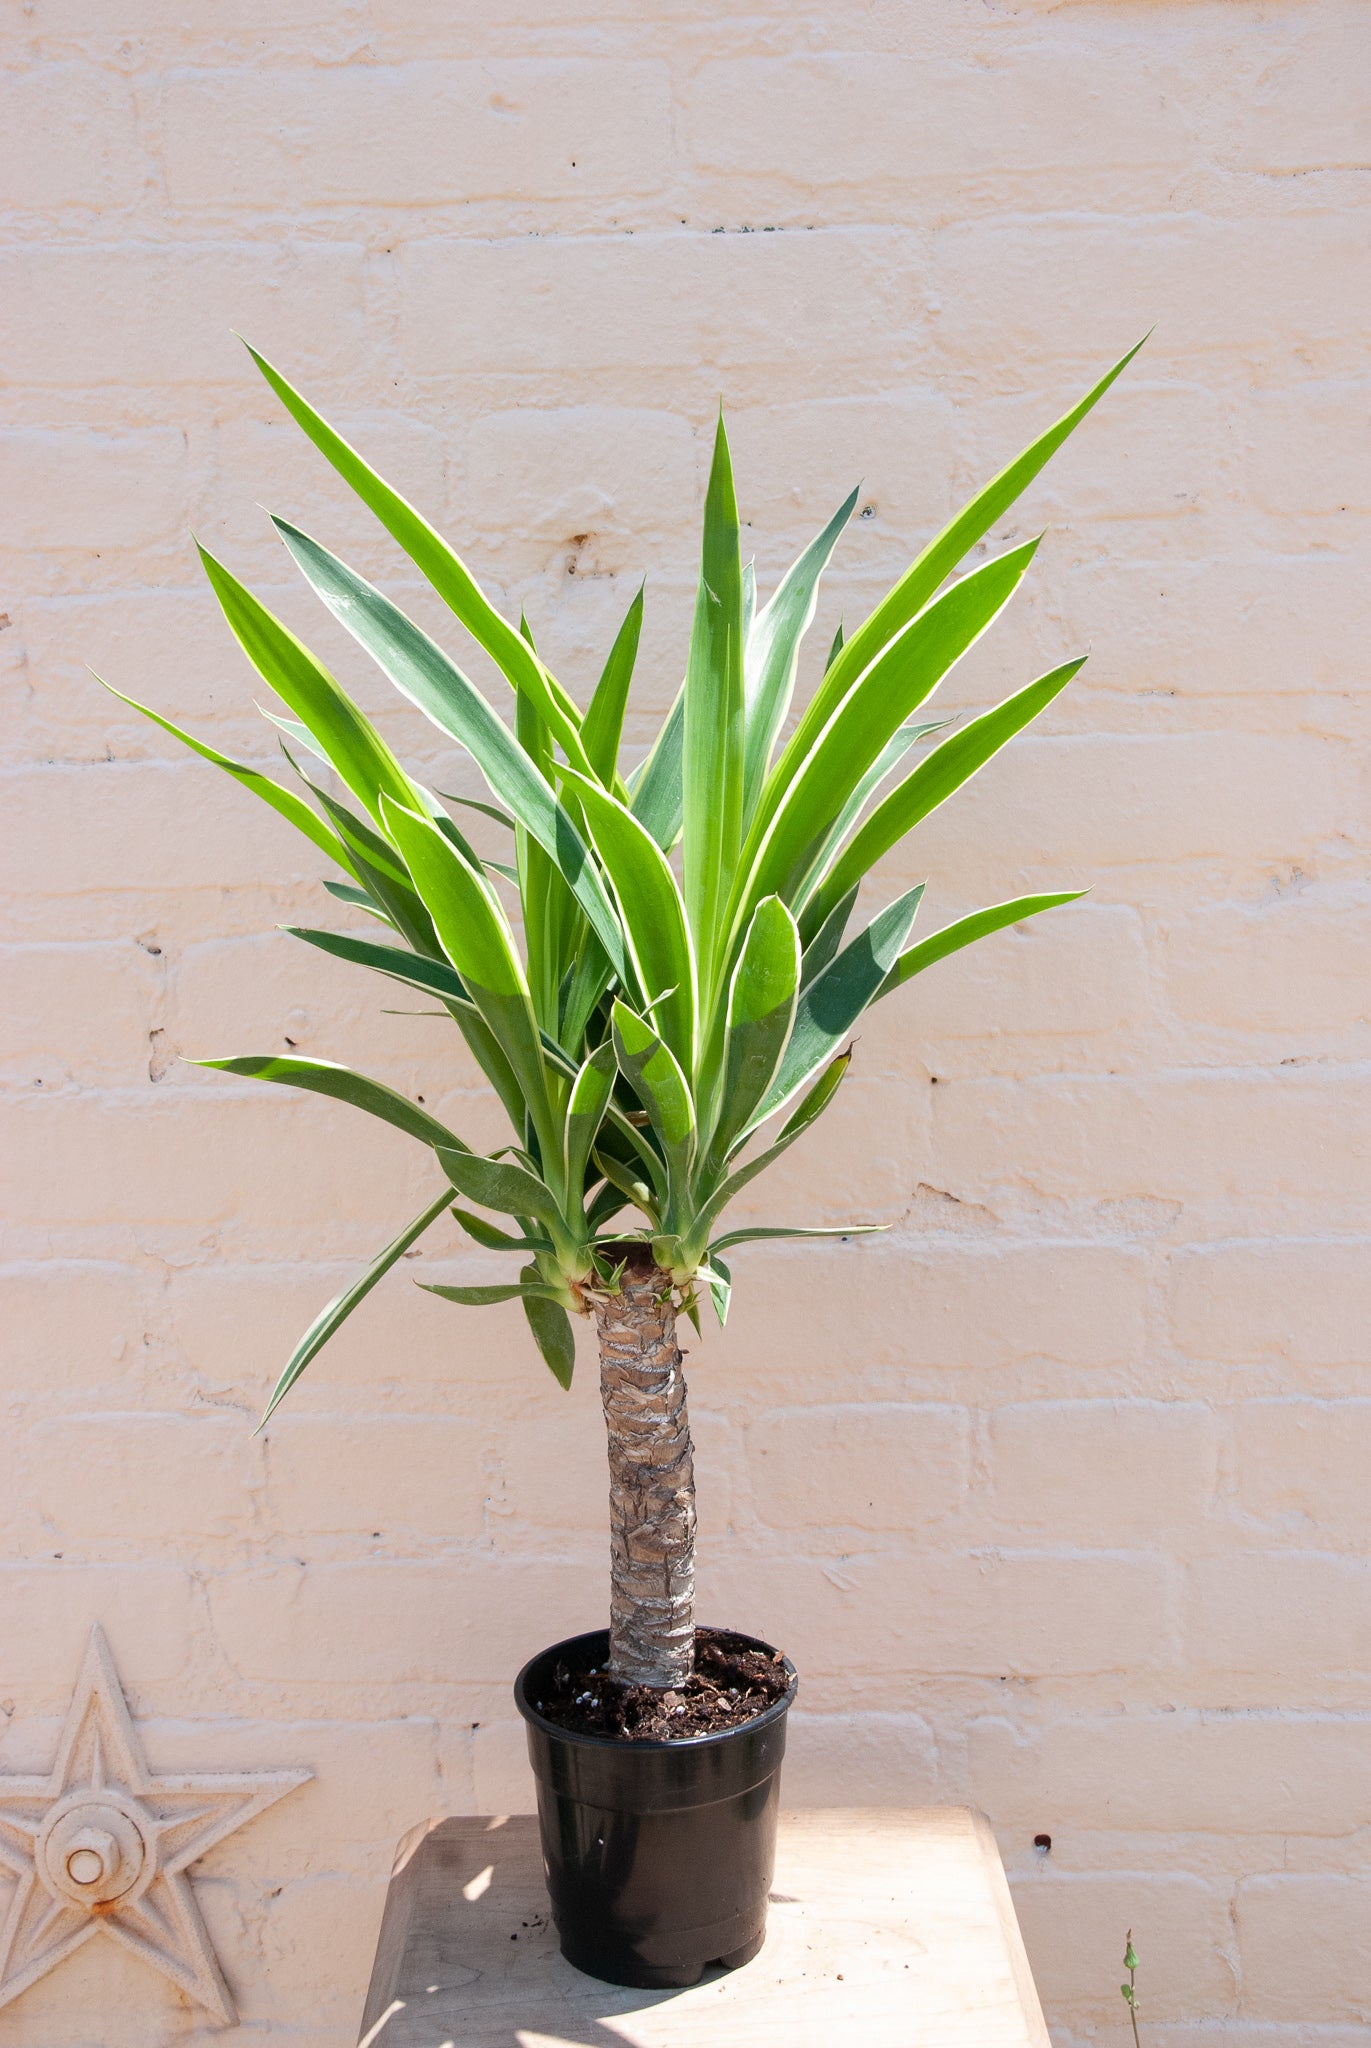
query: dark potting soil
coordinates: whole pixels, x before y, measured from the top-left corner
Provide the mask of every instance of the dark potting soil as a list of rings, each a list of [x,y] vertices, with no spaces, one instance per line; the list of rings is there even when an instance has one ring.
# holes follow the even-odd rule
[[[723,1630],[699,1627],[696,1632],[695,1670],[679,1689],[666,1692],[609,1678],[605,1665],[562,1659],[554,1668],[549,1686],[529,1703],[548,1720],[569,1732],[634,1741],[672,1740],[726,1731],[753,1719],[785,1695],[789,1681],[781,1654],[759,1651],[747,1637]]]

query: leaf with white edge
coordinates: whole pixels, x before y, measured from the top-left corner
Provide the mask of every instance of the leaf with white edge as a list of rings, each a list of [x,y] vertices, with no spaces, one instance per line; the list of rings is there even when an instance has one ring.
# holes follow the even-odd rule
[[[889,1230],[890,1226],[869,1226],[848,1225],[837,1227],[747,1227],[728,1233],[710,1243],[709,1257],[714,1260],[719,1250],[755,1241],[768,1240],[846,1238],[879,1233]]]
[[[813,619],[820,577],[857,503],[859,491],[854,489],[831,520],[788,570],[765,607],[754,617],[746,638],[744,673],[746,733],[744,755],[744,818],[750,818],[768,768],[774,744],[790,706],[801,643]]]
[[[513,688],[534,696],[573,757],[579,723],[577,709],[516,629],[491,604],[458,555],[413,507],[388,485],[257,350],[244,343],[263,376],[317,448],[421,570],[439,596],[495,662]]]
[[[857,884],[876,862],[981,769],[1013,737],[1042,713],[1085,664],[1082,656],[1057,667],[994,708],[973,719],[929,753],[875,810],[860,828],[833,867],[819,894],[815,911],[823,915],[851,885]]]
[[[851,1051],[844,1051],[832,1061],[784,1125],[779,1136],[773,1143],[735,1170],[702,1207],[693,1227],[703,1233],[703,1243],[713,1222],[742,1189],[803,1135],[832,1102],[851,1061]]]
[[[955,921],[899,956],[878,990],[878,997],[887,995],[930,966],[983,937],[1023,921],[1044,911],[1078,900],[1089,891],[1078,890],[1025,896],[982,909]]]
[[[484,1248],[501,1251],[538,1251],[551,1249],[550,1240],[513,1236],[501,1230],[473,1212],[454,1204],[452,1214],[469,1236]]]
[[[231,630],[256,671],[311,729],[337,774],[370,813],[378,821],[381,792],[405,803],[413,801],[413,790],[394,753],[321,662],[221,563],[197,542],[200,559]]]
[[[753,1123],[758,1124],[784,1106],[847,1036],[862,1013],[875,1000],[907,937],[925,887],[920,883],[879,914],[857,938],[844,947],[804,991],[799,1000],[793,1030],[773,1086]]]
[[[1118,377],[1143,345],[1146,335],[1117,362],[1078,403],[986,485],[933,540],[845,644],[836,643],[827,672],[800,721],[783,759],[784,771],[771,798],[778,800],[793,773],[809,757],[816,737],[857,678],[923,608],[966,555],[999,520]]]
[[[573,1084],[567,1108],[564,1141],[564,1182],[569,1206],[581,1200],[592,1149],[596,1142],[613,1089],[616,1075],[616,1060],[613,1046],[607,1041],[588,1055]]]
[[[460,1305],[485,1306],[500,1304],[516,1298],[559,1301],[558,1293],[540,1280],[536,1283],[522,1282],[459,1286],[417,1282],[423,1290]]]
[[[729,989],[720,1100],[707,1156],[706,1174],[720,1170],[732,1145],[771,1088],[795,1023],[801,964],[799,937],[793,917],[780,899],[772,895],[758,905],[746,935]]]
[[[589,765],[605,789],[614,789],[623,721],[640,638],[644,604],[644,586],[640,585],[619,629],[582,724],[581,739]]]
[[[694,1147],[695,1127],[694,1107],[688,1084],[673,1054],[652,1027],[617,998],[612,1011],[613,1041],[618,1067],[640,1099],[669,1164],[679,1175],[688,1172]]]
[[[608,793],[568,770],[564,782],[581,800],[586,826],[620,906],[629,955],[644,1006],[651,1011],[656,1026],[685,1071],[694,1066],[696,1015],[696,966],[694,949],[679,886],[666,857],[643,825]]]
[[[316,594],[374,660],[398,690],[471,753],[493,793],[551,856],[616,965],[622,960],[618,928],[599,877],[570,816],[511,731],[454,662],[386,597],[322,546],[286,521],[276,520],[277,529]]]
[[[283,788],[257,769],[229,757],[97,676],[93,678],[108,692],[191,749],[196,755],[223,770],[282,816],[347,873],[353,872],[347,851],[327,825],[294,790]]]
[[[680,838],[683,820],[683,761],[685,737],[685,697],[683,685],[645,761],[627,778],[631,808],[663,851],[670,851]]]
[[[575,1340],[570,1318],[561,1304],[530,1293],[522,1298],[525,1317],[540,1353],[556,1381],[567,1391],[571,1386],[575,1361]],[[537,1267],[530,1265],[521,1269],[521,1278],[531,1281],[536,1277]]]
[[[297,1056],[260,1055],[190,1061],[192,1065],[231,1073],[242,1077],[278,1083],[337,1100],[360,1109],[432,1147],[464,1151],[463,1142],[441,1122],[391,1088],[339,1064]]]
[[[711,952],[741,844],[743,825],[744,720],[741,567],[739,555],[739,523],[727,437],[720,412],[705,503],[702,555],[685,688],[683,776],[683,893],[696,946],[703,996],[712,988]]]
[[[319,1314],[296,1346],[275,1387],[258,1426],[259,1430],[267,1423],[277,1406],[321,1349],[351,1313],[451,1203],[450,1188],[432,1202],[391,1244],[375,1257],[362,1273]]]
[[[548,1186],[520,1165],[488,1158],[468,1151],[450,1153],[439,1152],[440,1163],[459,1193],[487,1208],[518,1217],[531,1217],[557,1230],[562,1225],[561,1210]]]
[[[802,991],[827,967],[837,953],[859,893],[859,885],[853,885],[824,919],[808,944],[803,947],[800,987]]]

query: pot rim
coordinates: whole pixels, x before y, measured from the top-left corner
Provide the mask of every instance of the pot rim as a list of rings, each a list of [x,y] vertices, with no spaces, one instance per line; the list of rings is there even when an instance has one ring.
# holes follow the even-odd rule
[[[770,1654],[780,1654],[789,1679],[786,1693],[759,1714],[731,1728],[672,1739],[653,1738],[633,1741],[569,1730],[539,1712],[527,1697],[526,1684],[532,1667],[550,1655],[594,1637],[608,1638],[607,1628],[587,1630],[548,1646],[528,1659],[518,1673],[513,1688],[516,1707],[523,1718],[552,1739],[579,1746],[606,1750],[622,1756],[631,1753],[649,1754],[692,1753],[721,1744],[771,1725],[788,1711],[798,1692],[799,1674],[790,1659],[775,1650],[775,1646],[738,1628],[719,1631],[745,1638],[748,1643]]]

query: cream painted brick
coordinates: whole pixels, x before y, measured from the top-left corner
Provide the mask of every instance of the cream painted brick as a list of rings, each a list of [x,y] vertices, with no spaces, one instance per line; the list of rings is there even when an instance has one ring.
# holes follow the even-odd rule
[[[1326,739],[1207,731],[1164,735],[1021,737],[929,820],[889,864],[900,873],[974,875],[979,882],[987,846],[993,846],[1000,895],[1010,894],[1016,866],[1052,877],[1049,887],[1071,887],[1076,876],[1091,882],[1100,869],[1197,860],[1206,855],[1241,863],[1311,859],[1319,845],[1340,833],[1355,835],[1360,802],[1347,750]]]
[[[502,1485],[501,1516],[518,1531],[524,1527],[592,1530],[601,1535],[608,1528],[605,1427],[598,1400],[578,1387],[571,1397],[537,1413],[522,1414],[504,1434],[499,1453]],[[699,1418],[692,1412],[692,1435],[699,1436]],[[701,1479],[702,1458],[696,1453],[697,1485]]]
[[[1083,1873],[1050,1872],[1013,1884],[1014,1902],[1038,1989],[1049,2009],[1097,2015],[1116,2030],[1120,2003],[1117,1987],[1124,1932],[1131,1926],[1138,1953],[1146,1959],[1146,2018],[1160,2023],[1227,2008],[1234,1986],[1227,1888],[1190,1874],[1153,1872]]]
[[[825,524],[855,486],[862,485],[858,509],[836,549],[837,564],[855,564],[895,538],[908,547],[923,530],[942,524],[952,510],[948,480],[954,456],[954,415],[947,397],[930,390],[730,409],[727,421],[741,513],[751,523],[759,543],[775,555],[778,535],[788,535],[801,546]],[[759,572],[761,602],[775,583]],[[812,630],[816,641],[826,637],[818,624]]]
[[[1143,1260],[1131,1251],[1101,1246],[1013,1246],[945,1241],[929,1248],[893,1241],[840,1248],[799,1248],[799,1255],[759,1246],[740,1248],[734,1261],[735,1291],[727,1331],[711,1341],[740,1368],[744,1363],[754,1386],[770,1387],[802,1370],[848,1376],[874,1363],[980,1371],[1027,1359],[1046,1358],[1084,1367],[1132,1361],[1143,1356],[1146,1271]]]
[[[488,1435],[478,1424],[441,1417],[363,1417],[355,1419],[283,1415],[273,1418],[267,1439],[270,1508],[278,1526],[313,1535],[333,1532],[410,1536],[426,1541],[480,1536],[488,1481],[483,1469]]]
[[[119,759],[150,755],[185,765],[184,747],[100,687],[89,672],[87,662],[120,690],[207,737],[229,717],[264,730],[240,681],[240,667],[224,642],[222,620],[210,590],[141,589],[26,597],[22,613],[22,631],[27,652],[28,716],[40,730],[38,749],[46,758]],[[251,744],[260,752],[263,744],[255,733]]]
[[[1017,1404],[996,1410],[990,1421],[990,1438],[995,1511],[1002,1529],[1016,1531],[1034,1530],[1048,1540],[1105,1548],[1135,1545],[1166,1550],[1196,1538],[1212,1509],[1217,1473],[1217,1443],[1213,1413],[1201,1402],[1066,1401]]]
[[[1319,1695],[1330,1673],[1371,1671],[1371,1563],[1315,1552],[1254,1550],[1199,1559],[1191,1568],[1185,1627],[1186,1654],[1196,1667],[1258,1676],[1280,1702]]]
[[[1250,415],[1248,471],[1254,500],[1271,513],[1287,516],[1371,510],[1371,385],[1364,382],[1299,385],[1253,395]],[[1370,145],[1365,152],[1371,164]]]
[[[1249,2018],[1293,2022],[1303,2030],[1325,2021],[1354,2020],[1363,2030],[1371,2021],[1371,2002],[1366,1989],[1371,1942],[1368,1936],[1364,1875],[1273,1874],[1244,1878],[1237,1889],[1235,1915],[1242,1965],[1242,2012]]]
[[[249,1535],[254,1521],[254,1495],[261,1487],[261,1454],[246,1416],[113,1413],[67,1415],[35,1424],[22,1445],[27,1489],[58,1543],[81,1545],[112,1538],[154,1554],[168,1545],[181,1549],[187,1540]]]
[[[563,1398],[530,1345],[519,1307],[474,1314],[422,1294],[412,1279],[439,1276],[421,1260],[407,1260],[351,1315],[319,1366],[301,1380],[290,1396],[292,1414],[336,1410],[339,1388],[367,1390],[358,1405],[370,1410],[378,1387],[451,1387],[456,1399],[489,1400],[493,1390],[515,1389],[551,1407]],[[296,1341],[325,1304],[354,1278],[358,1266],[395,1232],[397,1217],[417,1213],[421,1199],[416,1188],[414,1199],[384,1222],[378,1214],[366,1235],[359,1233],[348,1263],[312,1263],[302,1218],[292,1219],[289,1243],[301,1247],[291,1264],[208,1265],[173,1275],[168,1312],[169,1335],[189,1371],[206,1376],[218,1393],[241,1390],[254,1415],[260,1414]],[[332,1240],[329,1253],[336,1258],[340,1229],[311,1233]],[[269,1256],[279,1258],[285,1248],[278,1225]]]
[[[1072,51],[1068,66],[1047,46],[1016,49],[1003,60],[971,64],[836,51],[802,56],[736,58],[700,67],[689,98],[691,151],[700,167],[738,179],[777,175],[805,189],[859,186],[867,203],[880,207],[885,195],[903,197],[909,178],[960,176],[984,180],[1000,171],[1019,185],[1039,167],[1182,164],[1193,146],[1176,90],[1184,78],[1155,75],[1163,68],[1136,47]]]
[[[807,1714],[800,1706],[788,1715],[783,1783],[785,1805],[796,1808],[836,1806],[915,1807],[934,1804],[948,1795],[940,1770],[937,1741],[930,1726],[918,1716],[889,1714]]]
[[[343,1105],[250,1097],[246,1093],[236,1104],[211,1102],[186,1089],[112,1097],[23,1099],[0,1110],[5,1135],[0,1172],[0,1211],[17,1222],[182,1221],[224,1224],[233,1218],[252,1231],[271,1230],[274,1244],[301,1242],[309,1225],[327,1223],[335,1244],[346,1223],[374,1219],[379,1207],[401,1216],[416,1212],[421,1148],[370,1118],[350,1117]]]
[[[136,200],[150,171],[138,133],[130,79],[91,63],[47,63],[6,73],[5,120],[0,131],[0,187],[6,207],[52,214],[60,209],[109,210],[126,207]]]
[[[1013,1825],[1025,1833],[1111,1830],[1186,1835],[1199,1831],[1222,1839],[1237,1834],[1345,1836],[1371,1822],[1371,1744],[1365,1716],[1317,1717],[1274,1710],[1265,1714],[1136,1711],[1102,1717],[1076,1711],[1040,1729],[1017,1729],[1006,1719],[987,1717],[974,1721],[968,1734],[971,1796],[1005,1825]]]
[[[1287,1532],[1295,1541],[1309,1545],[1363,1548],[1371,1543],[1371,1490],[1366,1479],[1371,1467],[1371,1399],[1319,1401],[1294,1396],[1246,1403],[1235,1412],[1234,1424],[1238,1461],[1239,1500],[1246,1512]]]
[[[25,544],[40,549],[104,552],[164,547],[179,538],[187,520],[185,437],[173,427],[154,427],[99,435],[87,429],[10,429],[0,434],[0,488],[7,502],[25,506]]]
[[[338,1863],[353,1868],[380,1852],[387,1875],[394,1846],[418,1815],[441,1810],[436,1725],[426,1718],[285,1721],[232,1718],[169,1718],[160,1714],[139,1724],[150,1766],[159,1774],[208,1769],[240,1771],[306,1767],[314,1773],[310,1782],[261,1816],[237,1842],[231,1856],[237,1868],[326,1869]]]
[[[1277,1360],[1290,1369],[1371,1365],[1371,1245],[1358,1241],[1276,1241],[1193,1248],[1176,1257],[1172,1265],[1171,1320],[1176,1341],[1193,1356],[1238,1364]]]
[[[768,1526],[785,1529],[842,1526],[866,1529],[919,1529],[953,1515],[965,1494],[969,1468],[968,1417],[963,1409],[927,1404],[881,1404],[812,1406],[763,1412],[747,1430],[747,1455],[759,1516]]]
[[[99,1620],[105,1631],[128,1689],[175,1680],[186,1662],[192,1643],[191,1583],[184,1572],[172,1566],[149,1562],[125,1565],[62,1560],[0,1563],[0,1623],[5,1639],[5,1683],[37,1694],[30,1707],[66,1699],[77,1674],[92,1621]]]
[[[1311,1212],[1347,1220],[1366,1208],[1367,1186],[1353,1139],[1371,1125],[1371,1095],[1358,1077],[1336,1082],[1295,1070],[1288,1074],[1151,1076],[1146,1083],[1120,1078],[1030,1080],[1024,1083],[952,1080],[937,1090],[931,1177],[939,1184],[978,1201],[994,1188],[1025,1185],[1057,1197],[1141,1195],[1210,1206],[1228,1213],[1285,1217],[1296,1202]]]
[[[568,200],[659,191],[671,172],[671,115],[668,66],[659,61],[625,61],[601,55],[590,59],[529,56],[460,64],[427,62],[323,68],[310,64],[172,75],[166,83],[166,166],[172,199],[181,205],[221,207],[229,194],[235,207],[286,208],[344,203],[417,205],[500,196]]]
[[[1232,159],[1241,170],[1289,172],[1371,164],[1365,74],[1365,24],[1356,8],[1320,10],[1322,17],[1303,22],[1291,17],[1273,19],[1276,48],[1263,65],[1255,85],[1236,97],[1230,111],[1237,137]]]
[[[146,1325],[145,1285],[138,1271],[112,1263],[66,1261],[50,1257],[40,1265],[0,1269],[0,1353],[6,1385],[15,1391],[25,1387],[58,1394],[124,1379],[141,1343]]]
[[[195,516],[196,532],[216,554],[222,551],[254,588],[257,580],[241,559],[241,550],[254,549],[262,575],[278,580],[288,573],[281,543],[266,515],[274,512],[322,539],[353,566],[393,588],[397,552],[364,504],[332,475],[282,408],[278,416],[226,419],[215,428],[212,444],[198,451],[213,473],[202,485]],[[330,420],[377,472],[436,523],[442,522],[454,446],[434,424],[396,414],[361,413],[330,406]],[[230,649],[211,598],[201,636],[221,656],[220,669],[242,673],[239,663],[222,659]],[[265,692],[249,683],[237,699],[245,713]],[[243,396],[277,412],[277,402],[264,386]],[[255,379],[257,372],[246,358],[244,366]]]
[[[352,2029],[363,2002],[384,1902],[385,1873],[379,1872],[367,1883],[329,1874],[295,1880],[283,1886],[258,1933],[258,1961],[244,1986],[243,2019],[279,2023],[280,2002],[270,1991],[274,1981],[285,1976],[290,1984],[291,2012],[303,2012],[335,2029],[341,2042]],[[234,1913],[236,1886],[224,1901],[228,1913]],[[225,1948],[232,1937],[231,1926],[224,1927]]]
[[[890,1225],[905,1211],[918,1181],[923,1178],[930,1148],[928,1089],[921,1076],[893,1083],[880,1077],[876,1064],[859,1046],[857,1063],[824,1118],[824,1149],[821,1161],[815,1147],[795,1146],[730,1208],[729,1218],[734,1227],[753,1219],[768,1224],[796,1222],[840,1226],[848,1223]]]
[[[208,764],[179,762],[110,763],[72,768],[29,767],[0,775],[0,795],[5,817],[3,848],[8,889],[16,895],[90,895],[114,885],[125,890],[217,889],[315,876],[324,864],[310,841]],[[61,814],[81,816],[80,834],[45,834],[44,821]],[[269,773],[276,764],[265,758],[260,764]]]
[[[872,1012],[870,1035],[975,1042],[974,1058],[985,1058],[985,1040],[1003,1041],[1010,1060],[1025,1059],[1024,1037],[1061,1037],[1075,1044],[1095,1034],[1116,1032],[1146,1019],[1152,1006],[1141,922],[1133,908],[1076,903],[998,934],[990,942],[967,947]],[[931,931],[977,905],[932,904],[927,929]]]
[[[496,558],[513,541],[530,537],[564,547],[580,558],[606,528],[639,544],[647,536],[674,531],[697,503],[700,454],[690,423],[680,414],[623,407],[519,408],[485,414],[471,425],[465,474],[469,501],[463,517],[478,519],[490,535],[489,544]]]
[[[1100,218],[1041,222],[1029,236],[1018,223],[979,221],[955,223],[936,231],[929,280],[939,307],[939,340],[948,362],[1033,360],[1062,348],[1061,306],[1074,301],[1083,279],[1089,279],[1089,318],[1073,326],[1073,357],[1103,365],[1155,322],[1159,328],[1148,350],[1151,362],[1218,352],[1227,360],[1285,359],[1299,345],[1351,361],[1346,337],[1371,317],[1371,282],[1362,258],[1363,237],[1354,217],[1327,210],[1259,219],[1213,219],[1199,214],[1134,218],[1126,231]],[[1299,323],[1291,330],[1287,308],[1299,304]]]
[[[597,1624],[600,1592],[582,1568],[548,1560],[499,1565],[487,1555],[456,1562],[388,1561],[312,1565],[308,1570],[285,1564],[218,1576],[208,1588],[212,1624],[230,1662],[243,1678],[329,1688],[357,1685],[505,1681],[538,1647]]]
[[[1319,688],[1338,690],[1358,667],[1371,623],[1371,611],[1353,555],[1267,553],[1214,559],[1207,549],[1200,559],[1132,562],[1115,556],[1058,567],[1050,557],[1043,565],[1066,644],[1091,644],[1091,661],[1084,678],[1092,687],[1201,693],[1206,697],[1272,693],[1287,697]],[[1311,617],[1320,621],[1317,634],[1308,631]]]
[[[1255,905],[1203,904],[1166,932],[1158,949],[1168,1004],[1186,1022],[1279,1032],[1330,1032],[1366,1022],[1371,1008],[1371,903],[1314,890]]]
[[[408,364],[420,377],[491,370],[504,374],[604,368],[757,369],[766,364],[844,363],[851,347],[853,306],[861,306],[863,346],[895,372],[910,359],[918,296],[910,237],[898,229],[749,235],[687,233],[485,243],[427,239],[409,243],[401,253],[402,340]]]
[[[1212,502],[1222,491],[1235,441],[1229,401],[1213,389],[1175,379],[1151,381],[1144,354],[1070,438],[1021,501],[1029,532],[1046,521],[1096,536],[1103,521],[1166,518]],[[1036,393],[968,406],[962,433],[975,479],[988,479],[1043,432],[1054,416],[1074,405],[1093,377],[1067,381],[1057,402]]]
[[[1118,1555],[1072,1556],[985,1551],[974,1556],[925,1552],[915,1558],[896,1552],[831,1557],[821,1540],[819,1559],[736,1553],[704,1561],[707,1605],[781,1648],[817,1680],[863,1670],[863,1703],[880,1708],[907,1696],[906,1678],[926,1673],[1041,1678],[1141,1670],[1170,1663],[1170,1597],[1165,1567],[1156,1563]]]
[[[50,1088],[74,1080],[128,1085],[146,1080],[157,997],[155,963],[141,948],[127,942],[120,944],[6,947],[0,954],[0,976],[4,989],[4,1023],[0,1030],[0,1063],[18,1085]]]
[[[242,352],[230,329],[237,328],[268,354],[288,353],[295,376],[326,368],[332,377],[359,364],[363,340],[362,293],[358,252],[344,245],[298,245],[285,235],[264,244],[193,245],[171,249],[144,242],[117,248],[31,247],[0,252],[0,334],[10,383],[43,387],[124,385],[161,391],[169,385],[193,388],[211,382],[242,385],[248,382]]]

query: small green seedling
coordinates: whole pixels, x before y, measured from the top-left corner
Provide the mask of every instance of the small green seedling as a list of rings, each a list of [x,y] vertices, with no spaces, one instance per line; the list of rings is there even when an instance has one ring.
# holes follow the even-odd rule
[[[1123,1966],[1128,1971],[1128,1981],[1120,1986],[1121,1994],[1129,2009],[1135,2048],[1141,2048],[1138,2027],[1138,2004],[1136,1994],[1136,1970],[1139,1962],[1132,1942],[1131,1928],[1126,1935],[1126,1944]]]

